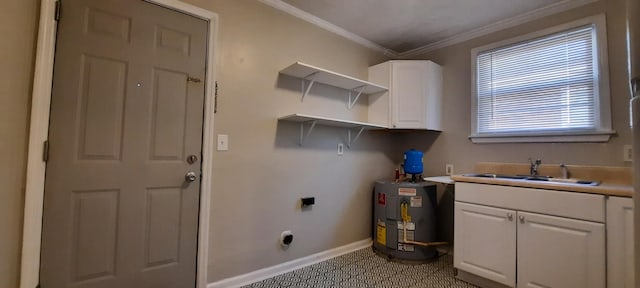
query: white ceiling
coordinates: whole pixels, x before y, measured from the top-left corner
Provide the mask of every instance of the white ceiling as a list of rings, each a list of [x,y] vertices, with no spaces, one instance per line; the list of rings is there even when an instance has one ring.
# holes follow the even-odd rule
[[[516,25],[524,22],[516,20],[530,20],[572,8],[595,0],[261,0],[261,1],[311,22],[342,35],[353,35],[360,40],[369,41],[376,46],[384,48],[388,53],[400,55],[462,35],[472,33],[487,27],[504,26],[499,24],[510,24]]]

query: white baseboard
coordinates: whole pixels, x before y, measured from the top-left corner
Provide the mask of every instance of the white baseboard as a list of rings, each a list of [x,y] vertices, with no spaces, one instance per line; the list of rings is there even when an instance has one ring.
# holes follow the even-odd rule
[[[328,250],[290,261],[237,276],[220,280],[220,281],[209,283],[206,288],[234,288],[243,286],[282,274],[311,265],[355,251],[371,246],[373,240],[369,239],[366,239]]]

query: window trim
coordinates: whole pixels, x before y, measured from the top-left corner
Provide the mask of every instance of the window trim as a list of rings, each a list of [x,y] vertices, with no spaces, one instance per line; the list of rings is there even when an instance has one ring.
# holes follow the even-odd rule
[[[616,131],[612,130],[611,115],[611,103],[610,94],[606,23],[606,17],[603,13],[544,29],[512,38],[471,49],[471,133],[469,137],[473,143],[506,143],[529,142],[607,142]],[[596,38],[597,59],[599,72],[598,95],[595,105],[596,109],[596,130],[575,131],[518,132],[502,133],[478,133],[477,73],[477,55],[484,51],[538,38],[592,24],[595,28]]]

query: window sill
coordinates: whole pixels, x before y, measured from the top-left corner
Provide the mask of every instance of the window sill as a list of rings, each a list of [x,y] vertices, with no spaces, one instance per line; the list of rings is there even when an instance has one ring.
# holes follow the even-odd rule
[[[518,133],[498,134],[473,134],[468,137],[474,143],[548,143],[577,142],[591,143],[598,142],[608,142],[611,136],[617,132],[613,130],[604,130],[606,131],[582,132],[549,133],[539,134],[522,134]]]

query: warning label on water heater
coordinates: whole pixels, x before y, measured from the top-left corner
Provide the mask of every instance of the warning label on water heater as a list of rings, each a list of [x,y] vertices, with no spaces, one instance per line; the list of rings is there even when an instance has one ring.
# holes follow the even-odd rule
[[[422,197],[420,196],[413,196],[415,197],[411,197],[410,202],[410,206],[413,207],[422,207]]]
[[[386,223],[378,219],[377,223],[376,240],[379,244],[384,245],[386,245]]]
[[[417,191],[416,188],[398,188],[398,194],[401,196],[415,196]]]

